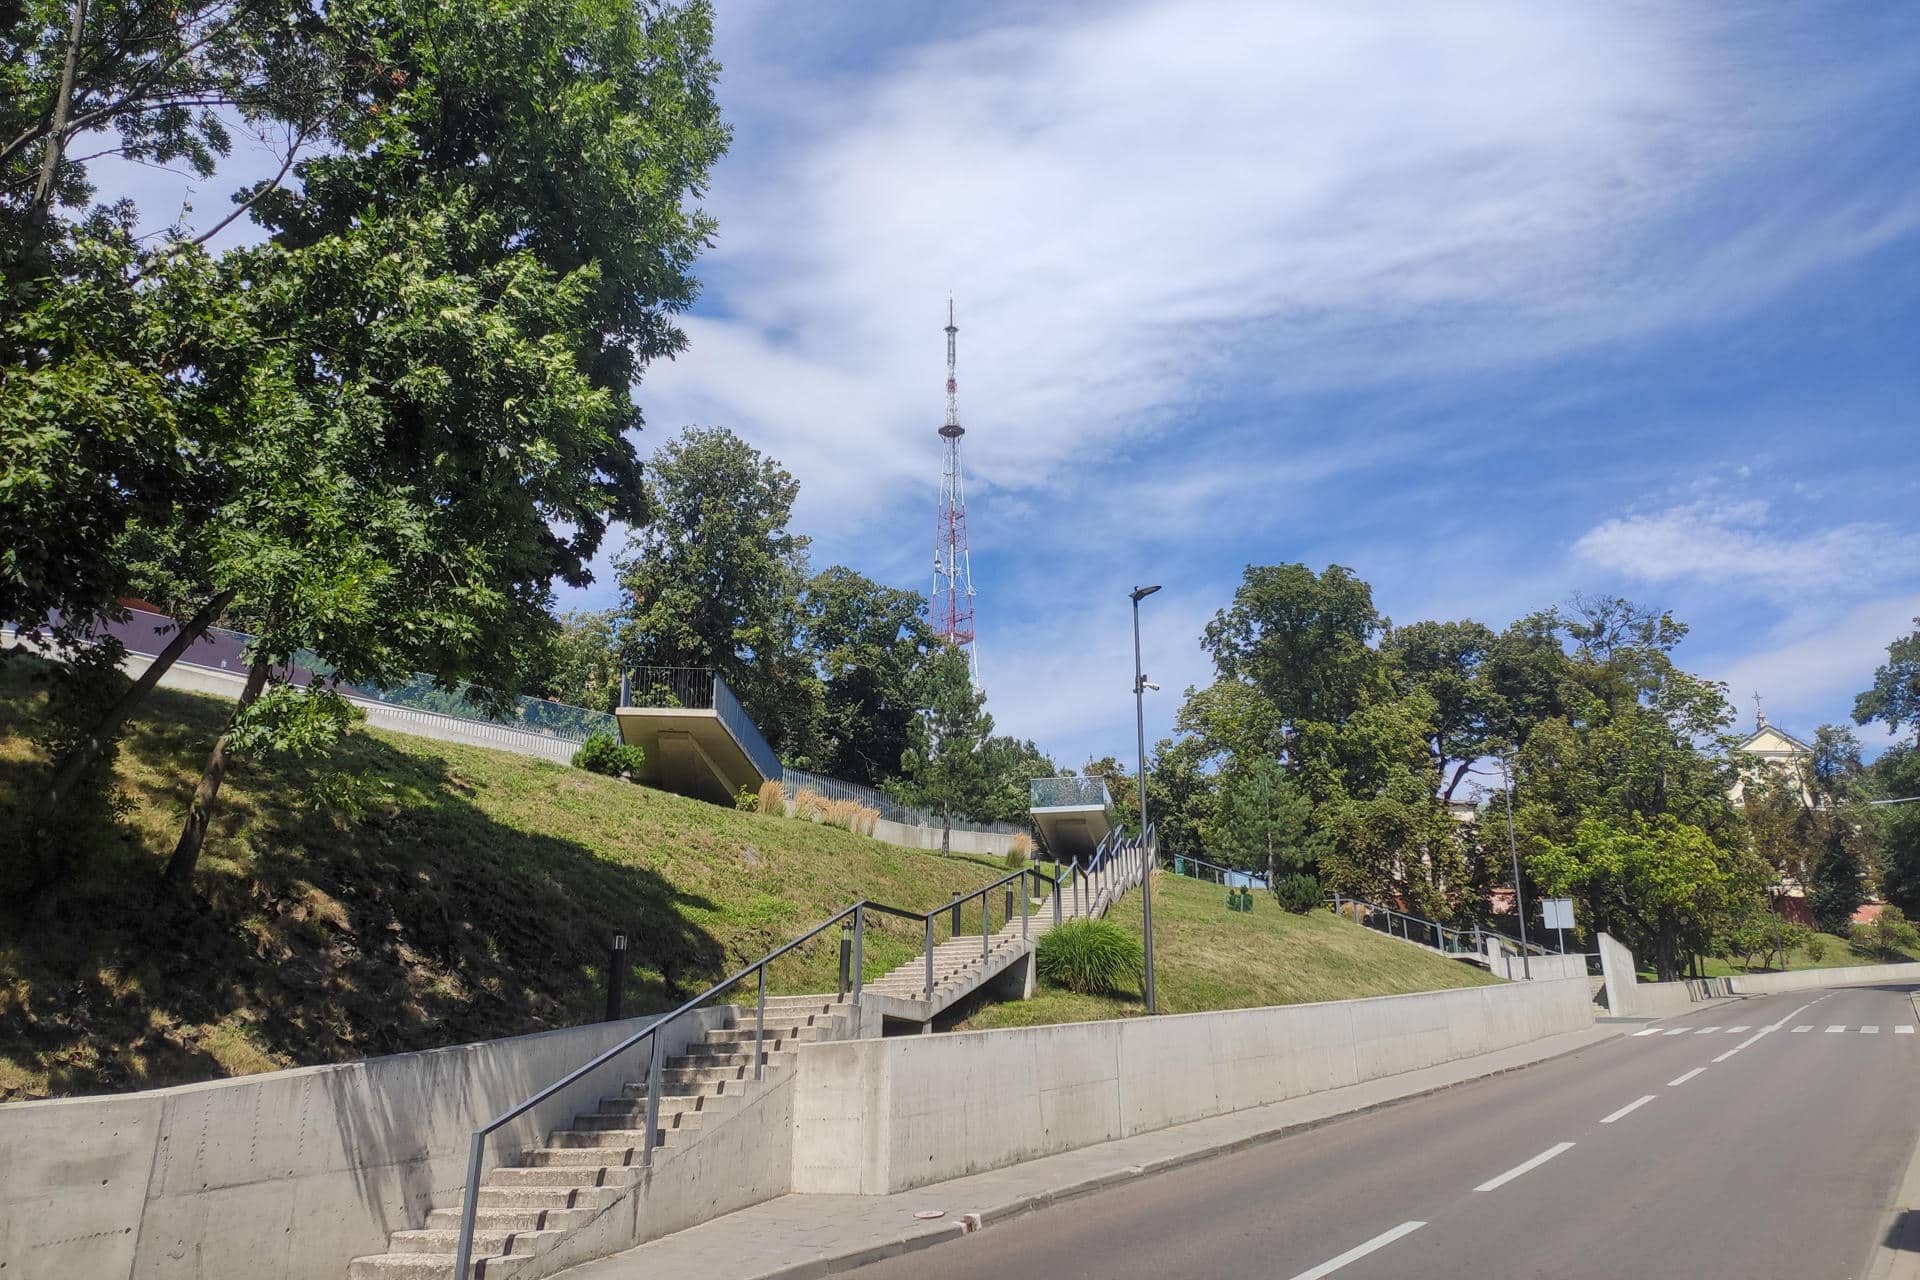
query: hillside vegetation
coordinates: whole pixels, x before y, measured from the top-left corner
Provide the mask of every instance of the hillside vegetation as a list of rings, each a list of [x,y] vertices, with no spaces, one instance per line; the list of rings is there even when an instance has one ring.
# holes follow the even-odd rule
[[[1450,960],[1340,920],[1327,911],[1294,916],[1280,909],[1271,894],[1256,891],[1252,913],[1229,912],[1221,886],[1163,873],[1154,882],[1156,996],[1160,1014],[1166,1014],[1355,998],[1488,984],[1499,982],[1477,966]],[[1143,998],[1138,992],[1119,997],[1084,995],[1042,987],[1030,1001],[977,1006],[961,1011],[957,1026],[968,1029],[1095,1020],[1144,1014]],[[1140,894],[1131,892],[1108,917],[1136,934],[1142,928]]]
[[[618,932],[630,938],[627,1011],[666,1009],[861,896],[921,910],[998,877],[997,867],[894,847],[829,827],[724,809],[527,757],[375,731],[355,732],[323,763],[239,762],[228,780],[189,904],[172,901],[157,881],[209,746],[231,705],[217,699],[159,690],[129,731],[117,768],[127,810],[39,915],[29,918],[6,882],[15,850],[0,858],[0,1100],[142,1087],[425,1048],[575,1024],[602,1016],[609,940]],[[0,832],[11,833],[40,758],[25,729],[39,701],[31,659],[0,661]],[[836,980],[837,930],[773,968],[772,991],[829,990]],[[868,931],[865,971],[874,975],[918,953],[914,930]]]

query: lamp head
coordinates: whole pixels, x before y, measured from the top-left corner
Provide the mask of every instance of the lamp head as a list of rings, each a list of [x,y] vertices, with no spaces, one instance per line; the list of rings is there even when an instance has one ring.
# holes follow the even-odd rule
[[[1160,585],[1137,587],[1130,593],[1131,599],[1136,603],[1148,596],[1162,589]]]

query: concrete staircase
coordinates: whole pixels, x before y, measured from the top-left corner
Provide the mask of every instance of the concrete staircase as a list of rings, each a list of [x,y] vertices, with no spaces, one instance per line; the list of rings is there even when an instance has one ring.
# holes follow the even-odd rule
[[[597,1256],[594,1236],[569,1238],[594,1226],[642,1181],[647,1089],[645,1082],[631,1082],[536,1148],[486,1174],[479,1193],[470,1280],[535,1280]],[[754,1020],[752,1008],[735,1008],[729,1026],[707,1032],[684,1053],[668,1057],[663,1064],[656,1147],[669,1149],[696,1143],[794,1069],[800,1044],[849,1038],[859,1032],[855,1012],[846,996],[814,995],[767,998],[763,1080],[753,1080]],[[1055,923],[1051,900],[1031,901],[1025,934],[1018,916],[987,940],[984,957],[979,935],[957,937],[934,947],[934,1000],[925,1002],[925,954],[863,986],[863,994],[930,1028],[932,1016],[1031,957],[1037,941]],[[454,1275],[461,1209],[440,1207],[432,1209],[423,1228],[392,1232],[387,1253],[352,1260],[347,1280],[450,1280]],[[1101,915],[1138,877],[1118,874],[1099,888],[1063,895],[1061,920]]]
[[[492,1280],[532,1280],[584,1259],[550,1257],[568,1237],[620,1202],[641,1177],[648,1087],[643,1081],[625,1084],[618,1095],[604,1098],[596,1112],[576,1116],[572,1128],[551,1132],[544,1146],[523,1152],[517,1165],[494,1168],[479,1190],[471,1276]],[[687,1052],[664,1060],[656,1146],[670,1148],[694,1143],[791,1070],[801,1043],[848,1038],[854,1028],[851,1006],[838,996],[769,997],[762,1052],[763,1080],[753,1079],[754,1018],[751,1010],[738,1010],[730,1027],[707,1031]],[[461,1217],[459,1208],[434,1208],[422,1229],[393,1232],[387,1253],[353,1260],[348,1280],[448,1280],[453,1275]]]
[[[927,1000],[927,974],[925,953],[864,985],[863,992],[903,1002],[929,1030],[932,1018],[1006,973],[1031,955],[1041,937],[1055,925],[1051,898],[1030,900],[1025,928],[1017,915],[984,943],[978,934],[960,935],[934,946],[932,1000]],[[1077,893],[1069,886],[1061,899],[1061,922],[1085,916],[1097,919],[1131,884],[1116,884],[1113,888]]]

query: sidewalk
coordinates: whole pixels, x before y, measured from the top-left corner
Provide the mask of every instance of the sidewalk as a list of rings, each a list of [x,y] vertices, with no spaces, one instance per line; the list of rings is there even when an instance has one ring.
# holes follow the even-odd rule
[[[558,1274],[563,1280],[654,1280],[661,1276],[699,1275],[704,1280],[810,1280],[930,1246],[1051,1203],[1241,1148],[1340,1117],[1529,1065],[1620,1036],[1643,1020],[1608,1023],[1496,1052],[1126,1138],[891,1195],[787,1195]],[[943,1209],[942,1218],[917,1221],[915,1211]]]

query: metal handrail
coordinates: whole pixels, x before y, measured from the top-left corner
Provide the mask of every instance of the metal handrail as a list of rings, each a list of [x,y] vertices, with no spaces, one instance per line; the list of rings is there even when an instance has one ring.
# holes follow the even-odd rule
[[[472,1134],[454,1276],[465,1278],[469,1273],[486,1137],[650,1037],[645,1126],[642,1149],[642,1167],[650,1167],[657,1132],[663,1054],[659,1032],[677,1019],[757,972],[758,986],[754,1050],[754,1079],[763,1079],[767,966],[850,916],[853,920],[851,983],[853,1009],[859,1010],[862,985],[862,959],[866,902],[863,898],[671,1011],[653,1020],[639,1031],[490,1121]]]
[[[1018,880],[1022,937],[1030,937],[1030,899],[1029,880],[1044,881],[1053,886],[1052,905],[1055,925],[1063,919],[1060,898],[1062,877],[1049,875],[1034,865],[1018,869],[983,887],[926,912],[918,912],[870,901],[867,908],[898,918],[921,922],[924,930],[924,960],[923,999],[931,1005],[934,982],[934,925],[939,916],[949,915],[954,923],[948,940],[958,936],[958,927],[962,908],[978,896],[982,901],[981,941],[983,962],[991,955],[991,892]],[[1011,914],[1004,924],[1011,925]]]
[[[1371,914],[1378,913],[1386,917],[1388,935],[1414,941],[1415,925],[1422,934],[1432,932],[1435,949],[1458,954],[1484,954],[1489,939],[1519,952],[1523,946],[1518,940],[1498,930],[1478,925],[1468,928],[1448,927],[1437,922],[1336,892],[1326,900],[1337,915],[1343,904],[1351,904]],[[1555,953],[1529,940],[1524,948],[1530,954],[1547,956]],[[1402,923],[1397,935],[1393,928],[1395,919]]]
[[[1224,867],[1187,854],[1174,854],[1174,874],[1187,875],[1185,871],[1179,869],[1179,864],[1203,867],[1221,873],[1223,878],[1216,882],[1226,884],[1225,875],[1240,875],[1248,878],[1249,887],[1271,888],[1269,881],[1270,873],[1264,872],[1258,873],[1242,869]],[[1204,877],[1190,876],[1189,878],[1204,879]]]

